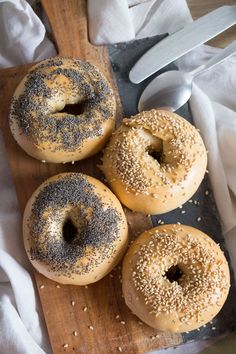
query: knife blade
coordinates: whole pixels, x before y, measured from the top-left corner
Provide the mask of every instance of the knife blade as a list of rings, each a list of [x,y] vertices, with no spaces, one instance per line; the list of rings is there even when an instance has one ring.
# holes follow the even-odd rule
[[[129,73],[129,78],[131,82],[138,84],[165,66],[202,44],[221,33],[236,23],[236,5],[232,5],[230,6],[223,6],[207,14],[188,24],[183,28],[165,38],[150,49],[138,60]]]

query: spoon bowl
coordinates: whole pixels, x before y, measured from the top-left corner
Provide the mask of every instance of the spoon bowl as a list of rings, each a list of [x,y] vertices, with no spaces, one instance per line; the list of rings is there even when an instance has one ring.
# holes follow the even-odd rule
[[[192,89],[192,77],[190,74],[181,72],[182,71],[172,70],[164,73],[157,77],[146,87],[141,96],[138,105],[138,111],[140,112],[145,110],[149,110],[153,108],[165,108],[172,111],[176,110],[185,104],[189,99],[191,95]]]
[[[180,108],[188,101],[191,96],[192,92],[192,83],[195,77],[202,72],[211,68],[220,63],[232,55],[236,52],[236,41],[233,41],[231,44],[222,50],[220,50],[218,54],[213,57],[205,64],[198,67],[194,70],[190,72],[178,71],[176,70],[168,71],[158,76],[153,80],[149,84],[144,90],[139,100],[138,107],[138,111],[149,110],[155,108],[164,108],[169,110],[173,112]]]

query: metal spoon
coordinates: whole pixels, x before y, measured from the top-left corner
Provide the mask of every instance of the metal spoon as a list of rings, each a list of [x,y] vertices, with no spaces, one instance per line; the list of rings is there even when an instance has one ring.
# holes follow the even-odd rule
[[[195,77],[205,70],[207,70],[220,63],[224,60],[232,55],[236,52],[236,41],[233,41],[230,45],[223,49],[220,53],[216,55],[205,64],[201,66],[190,72],[185,72],[176,70],[168,71],[156,77],[144,90],[139,100],[138,107],[138,111],[140,112],[145,110],[149,110],[153,108],[165,108],[173,112],[177,110],[187,102],[191,96],[192,90],[192,83]]]

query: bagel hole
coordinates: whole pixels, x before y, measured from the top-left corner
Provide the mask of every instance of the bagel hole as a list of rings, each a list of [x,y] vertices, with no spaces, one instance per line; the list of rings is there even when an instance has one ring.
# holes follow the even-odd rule
[[[175,265],[171,267],[165,272],[165,276],[171,283],[175,281],[178,283],[183,274],[183,273],[179,267],[178,265]]]
[[[65,241],[69,243],[73,241],[76,237],[78,233],[77,229],[74,225],[70,219],[68,219],[64,222],[62,233],[63,231],[63,237]]]
[[[152,157],[157,161],[158,161],[159,164],[162,164],[163,162],[163,158],[162,151],[149,151],[148,154]]]
[[[58,112],[62,113],[66,113],[70,115],[79,115],[83,114],[85,110],[85,106],[86,102],[84,101],[74,104],[69,104],[65,105],[63,109]]]
[[[162,141],[158,140],[158,149],[152,146],[149,147],[148,152],[149,156],[150,156],[156,160],[159,164],[162,164],[163,162],[164,157],[163,154],[163,145]]]

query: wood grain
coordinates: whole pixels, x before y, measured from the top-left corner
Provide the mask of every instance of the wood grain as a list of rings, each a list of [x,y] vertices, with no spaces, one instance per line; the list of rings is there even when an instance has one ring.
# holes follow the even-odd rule
[[[122,297],[120,277],[121,268],[119,265],[112,273],[97,283],[87,287],[63,286],[58,287],[56,283],[35,272],[35,276],[44,313],[50,339],[54,354],[69,353],[109,354],[118,352],[118,347],[122,348],[123,352],[136,354],[159,348],[167,347],[180,343],[183,338],[179,335],[172,335],[168,333],[159,333],[138,321],[126,306]],[[101,176],[96,166],[99,161],[99,154],[92,158],[73,164],[45,164],[30,157],[16,144],[10,133],[8,118],[10,101],[16,86],[25,75],[30,65],[0,70],[1,128],[3,132],[9,161],[13,176],[20,206],[22,213],[28,199],[37,186],[48,177],[64,171],[80,171],[100,178]],[[117,102],[117,125],[122,118],[122,111],[118,92],[112,76],[108,55],[105,47],[94,47],[89,43],[87,33],[87,22],[86,5],[84,0],[71,0],[65,1],[59,0],[49,1],[43,0],[42,2],[52,28],[59,55],[78,57],[89,61],[96,65],[104,73],[111,83],[116,94]],[[143,215],[127,211],[131,239],[144,230],[152,226],[149,218]]]
[[[182,337],[178,335],[172,335],[168,333],[160,333],[139,322],[136,317],[132,315],[124,303],[121,292],[120,273],[119,265],[111,274],[97,283],[86,287],[64,286],[57,287],[57,284],[36,273],[35,274],[37,284],[48,330],[54,354],[67,353],[109,354],[118,352],[118,347],[121,347],[124,353],[140,354],[154,349],[176,345],[182,341]],[[0,98],[1,102],[0,111],[1,115],[0,126],[3,132],[9,161],[16,188],[20,206],[22,213],[29,197],[37,186],[48,177],[63,171],[80,171],[101,178],[100,174],[96,166],[99,160],[99,155],[73,165],[68,164],[64,165],[44,164],[28,156],[15,142],[10,133],[8,121],[9,106],[12,95],[17,85],[26,73],[30,65],[26,65],[10,69],[0,70]],[[85,0],[56,0],[52,1],[42,0],[43,5],[49,18],[52,28],[59,55],[74,56],[87,60],[98,66],[110,81],[116,94],[117,102],[117,125],[122,117],[122,111],[118,92],[112,76],[108,55],[105,47],[94,47],[88,42],[87,27],[87,20]],[[131,239],[144,230],[151,227],[151,221],[146,216],[128,211],[126,213],[128,219]],[[222,5],[223,1],[209,0],[202,1],[188,0],[194,17],[199,16],[218,6]],[[222,42],[216,43],[221,46]],[[124,320],[125,324],[119,322]],[[234,3],[232,0],[227,3]],[[93,330],[88,327],[93,326]],[[63,346],[68,343],[68,347]]]

